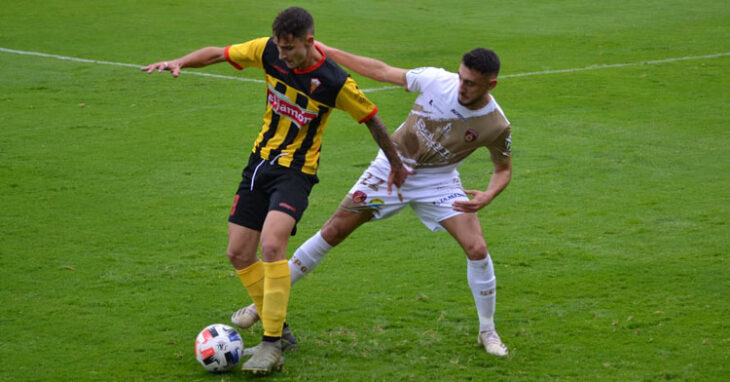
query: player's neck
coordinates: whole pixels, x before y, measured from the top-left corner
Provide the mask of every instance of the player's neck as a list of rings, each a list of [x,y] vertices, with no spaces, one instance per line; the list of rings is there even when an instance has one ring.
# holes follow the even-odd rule
[[[478,110],[484,107],[490,103],[492,98],[490,94],[486,93],[484,97],[482,97],[479,101],[466,106],[467,109],[472,110]]]
[[[313,45],[310,49],[307,55],[307,59],[303,63],[302,67],[296,69],[303,70],[311,67],[316,64],[323,58],[323,54]]]

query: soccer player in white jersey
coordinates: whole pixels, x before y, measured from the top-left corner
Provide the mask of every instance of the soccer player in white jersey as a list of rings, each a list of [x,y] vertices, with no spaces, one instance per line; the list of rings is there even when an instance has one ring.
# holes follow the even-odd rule
[[[487,353],[497,356],[506,356],[508,351],[495,330],[496,280],[493,266],[476,212],[486,206],[506,188],[511,178],[511,134],[509,122],[490,92],[496,86],[500,63],[498,56],[492,50],[477,48],[465,54],[457,73],[430,67],[409,70],[390,66],[380,60],[355,55],[319,44],[329,57],[353,71],[378,81],[404,86],[407,91],[420,93],[408,117],[391,136],[404,164],[415,172],[408,177],[397,195],[389,194],[385,187],[390,169],[387,159],[381,150],[351,189],[336,211],[317,233],[299,247],[289,261],[292,284],[314,269],[329,251],[365,222],[385,219],[409,205],[430,230],[447,230],[461,246],[467,256],[467,280],[473,295],[479,320],[478,343],[483,344]],[[462,160],[481,147],[489,149],[494,170],[485,190],[464,190],[457,169]],[[259,319],[254,306],[250,305],[233,314],[231,322],[242,327],[249,327]]]

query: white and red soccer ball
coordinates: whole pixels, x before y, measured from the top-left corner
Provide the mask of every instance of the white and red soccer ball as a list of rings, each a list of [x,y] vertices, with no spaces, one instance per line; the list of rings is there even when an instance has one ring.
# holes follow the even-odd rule
[[[213,324],[206,327],[198,334],[195,344],[195,354],[198,361],[208,372],[222,372],[233,368],[240,360],[243,354],[244,345],[242,339],[237,331],[228,325],[220,324]]]

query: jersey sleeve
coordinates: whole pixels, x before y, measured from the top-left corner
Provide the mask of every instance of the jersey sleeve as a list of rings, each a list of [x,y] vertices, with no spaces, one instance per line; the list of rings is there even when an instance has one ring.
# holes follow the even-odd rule
[[[506,164],[510,162],[511,158],[511,130],[508,126],[492,143],[487,146],[490,152],[491,158],[494,163],[502,164]]]
[[[263,66],[262,59],[264,50],[269,39],[268,37],[265,37],[238,44],[227,46],[224,51],[225,57],[228,62],[237,69],[241,70],[246,67],[253,67],[262,68]]]
[[[442,76],[445,71],[442,69],[431,67],[423,67],[412,69],[406,72],[406,90],[409,92],[417,92],[424,93],[432,84],[436,83],[439,77]]]
[[[351,77],[348,77],[339,92],[336,98],[335,107],[347,112],[359,123],[365,122],[372,118],[377,112],[377,106],[369,100]]]

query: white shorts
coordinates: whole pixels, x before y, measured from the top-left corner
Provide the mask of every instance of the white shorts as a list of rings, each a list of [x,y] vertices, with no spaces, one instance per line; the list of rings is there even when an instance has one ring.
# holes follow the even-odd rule
[[[463,189],[458,172],[455,167],[418,169],[416,174],[408,176],[405,183],[401,188],[403,202],[399,200],[397,191],[394,185],[390,196],[387,192],[387,178],[390,171],[390,165],[383,155],[378,155],[368,168],[350,190],[347,196],[341,203],[340,207],[355,212],[371,211],[373,215],[373,220],[379,220],[387,218],[399,212],[405,207],[409,205],[424,224],[433,231],[444,230],[439,222],[462,213],[454,210],[452,205],[455,200],[469,200]]]

